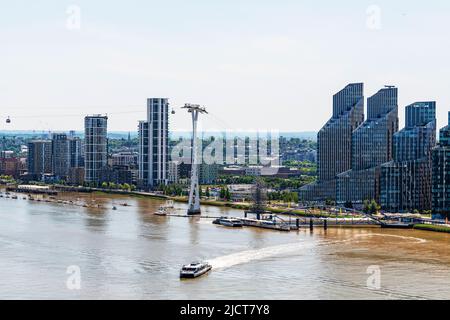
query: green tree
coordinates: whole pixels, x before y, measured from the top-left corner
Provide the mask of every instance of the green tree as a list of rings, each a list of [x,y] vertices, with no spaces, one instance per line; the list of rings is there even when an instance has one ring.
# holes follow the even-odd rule
[[[231,194],[229,189],[227,188],[226,187],[225,194],[225,199],[228,201],[232,200],[231,199]]]
[[[225,199],[226,197],[226,191],[224,186],[221,187],[223,188],[221,188],[219,196],[220,196],[220,199]]]
[[[344,207],[349,209],[353,209],[353,205],[352,201],[346,201],[344,205]]]

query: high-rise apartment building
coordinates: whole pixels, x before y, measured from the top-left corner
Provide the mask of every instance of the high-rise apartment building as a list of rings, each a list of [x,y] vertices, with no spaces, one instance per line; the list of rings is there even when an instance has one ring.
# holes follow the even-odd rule
[[[398,88],[389,86],[382,89],[368,99],[368,104],[367,108],[368,116],[367,120],[362,124],[353,132],[351,140],[352,155],[351,170],[342,173],[337,175],[336,194],[338,203],[352,202],[361,203],[365,200],[369,200],[374,199],[378,201],[380,192],[380,179],[381,165],[393,159],[393,139],[394,135],[398,130]]]
[[[92,183],[99,183],[101,169],[107,165],[107,123],[108,117],[100,115],[85,116],[85,141],[84,145],[85,153],[85,182]]]
[[[439,141],[439,145],[433,150],[432,163],[432,206],[433,218],[440,219],[450,219],[450,112],[448,113],[448,125],[440,130]]]
[[[79,168],[84,167],[84,159],[83,152],[84,154],[83,145],[83,141],[78,137],[70,136],[68,141],[69,141],[70,166],[72,168]]]
[[[33,175],[42,179],[45,174],[52,174],[52,141],[48,140],[35,140],[28,143],[28,159],[27,157],[28,174]]]
[[[67,135],[64,133],[52,133],[52,169],[53,175],[61,179],[66,179],[69,173],[70,163],[70,156],[69,141]]]
[[[352,157],[352,134],[355,129],[359,127],[364,120],[364,106],[363,83],[355,83],[347,86],[333,97],[333,113],[332,117],[318,133],[318,150],[317,154],[318,170],[318,179],[317,183],[311,184],[302,188],[300,192],[300,199],[308,201],[316,201],[330,199],[336,199],[336,176],[341,173],[351,169]]]
[[[435,146],[436,142],[436,102],[417,102],[406,107],[406,124],[405,128],[394,135],[393,139],[393,161],[383,164],[381,170],[381,180],[380,184],[381,194],[380,201],[383,209],[393,212],[412,212],[417,210],[421,212],[431,210],[432,200],[432,150]]]
[[[169,143],[169,131],[168,127],[169,119],[169,104],[168,99],[162,98],[152,98],[147,100],[147,121],[141,121],[139,124],[139,158],[138,162],[139,168],[139,184],[145,188],[153,188],[159,185],[168,183]]]

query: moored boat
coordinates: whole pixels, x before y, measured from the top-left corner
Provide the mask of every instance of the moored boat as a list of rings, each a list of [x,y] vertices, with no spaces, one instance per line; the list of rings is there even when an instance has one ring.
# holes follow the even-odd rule
[[[241,219],[224,217],[222,217],[213,221],[214,224],[220,225],[228,227],[243,227],[243,223]]]

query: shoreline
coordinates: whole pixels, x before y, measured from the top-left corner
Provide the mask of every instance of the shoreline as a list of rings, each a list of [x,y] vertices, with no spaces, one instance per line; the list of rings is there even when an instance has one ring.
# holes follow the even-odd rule
[[[56,186],[49,185],[51,189],[61,192],[70,192],[83,194],[92,193],[108,195],[121,195],[139,198],[146,198],[164,200],[171,200],[180,203],[188,203],[188,197],[170,196],[147,192],[135,191],[115,190],[96,188],[78,187]],[[285,216],[289,216],[293,218],[313,219],[332,218],[340,219],[347,218],[360,218],[356,216],[340,216],[331,214],[309,213],[304,211],[286,208],[285,209],[270,207],[266,210],[271,213]],[[244,211],[250,209],[250,204],[212,200],[202,199],[200,205],[228,208]],[[414,224],[413,229],[415,230],[444,233],[450,233],[450,227],[445,226],[422,224]],[[363,227],[372,228],[377,226],[367,223],[369,224],[352,225],[354,224],[344,225],[329,225],[329,227]],[[13,186],[4,185],[0,185],[0,189],[5,189],[10,188]],[[18,192],[24,194],[26,192]]]

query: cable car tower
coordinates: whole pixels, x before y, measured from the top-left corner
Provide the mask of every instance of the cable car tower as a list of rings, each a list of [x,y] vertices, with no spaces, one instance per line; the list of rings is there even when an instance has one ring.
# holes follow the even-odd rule
[[[197,126],[199,114],[208,114],[205,108],[198,105],[189,104],[185,104],[182,108],[187,110],[192,116],[193,129],[192,140],[191,175],[191,184],[190,188],[189,195],[188,215],[197,215],[201,214],[200,204],[199,181],[199,169],[197,155],[198,151],[197,138]]]

